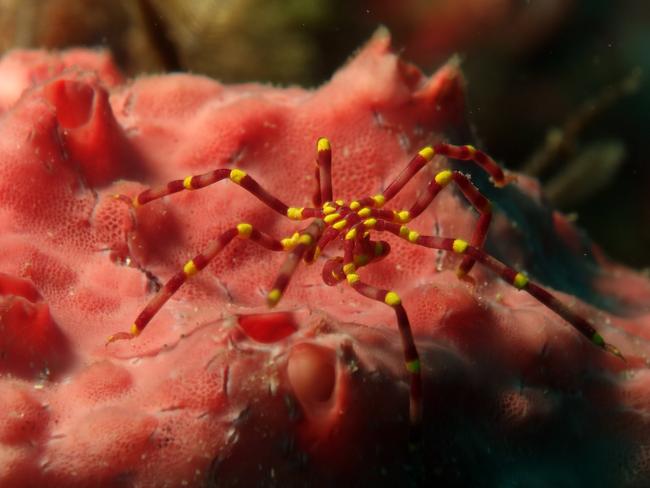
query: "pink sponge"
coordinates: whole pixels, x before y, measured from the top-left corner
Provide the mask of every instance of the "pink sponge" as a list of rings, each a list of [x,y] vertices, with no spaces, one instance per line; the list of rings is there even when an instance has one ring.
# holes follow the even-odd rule
[[[609,482],[618,486],[640,486],[650,482],[647,444],[650,379],[646,372],[650,293],[649,280],[609,262],[561,216],[542,206],[535,184],[527,179],[495,193],[496,206],[518,215],[516,223],[497,211],[487,247],[513,266],[571,278],[585,286],[580,297],[554,291],[564,303],[593,322],[628,357],[627,365],[597,349],[548,309],[479,266],[473,270],[474,286],[455,277],[456,258],[389,237],[391,255],[361,271],[365,281],[400,293],[417,338],[424,374],[424,440],[416,454],[407,449],[408,387],[394,315],[389,307],[362,297],[344,285],[329,288],[321,279],[322,261],[299,268],[276,312],[268,313],[264,298],[285,256],[236,239],[208,267],[180,289],[136,340],[104,345],[108,335],[127,329],[161,284],[228,227],[244,221],[280,239],[301,227],[274,213],[240,187],[225,181],[197,192],[183,192],[134,209],[111,197],[117,193],[133,196],[146,188],[222,166],[242,168],[280,199],[294,206],[309,206],[314,189],[315,142],[325,134],[333,144],[333,184],[336,198],[350,199],[381,192],[421,147],[465,131],[463,79],[456,65],[446,65],[429,78],[390,52],[388,36],[378,35],[319,90],[279,89],[254,84],[226,86],[202,77],[180,74],[141,78],[125,83],[105,53],[75,50],[62,53],[12,52],[0,61],[0,246],[0,486],[315,486],[381,484],[526,485],[531,472],[549,486]],[[453,190],[445,190],[412,225],[419,233],[469,238],[476,215]],[[408,204],[446,161],[436,159],[395,199],[395,208]],[[532,214],[512,212],[525,206]]]

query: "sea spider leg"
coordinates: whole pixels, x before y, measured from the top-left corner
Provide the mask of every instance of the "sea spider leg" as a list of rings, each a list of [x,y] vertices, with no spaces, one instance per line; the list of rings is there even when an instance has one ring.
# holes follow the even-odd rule
[[[197,190],[213,184],[225,179],[228,179],[248,191],[273,210],[287,217],[290,207],[264,189],[256,180],[241,169],[219,168],[200,175],[188,176],[182,179],[174,180],[162,186],[147,189],[132,198],[119,193],[113,196],[127,203],[136,208],[150,202],[181,191],[188,191]]]
[[[410,378],[409,410],[410,442],[413,447],[419,442],[421,435],[422,411],[422,387],[421,368],[419,356],[414,340],[408,316],[399,296],[396,292],[375,287],[361,281],[359,274],[349,272],[346,276],[347,283],[360,294],[368,298],[384,303],[389,306],[395,311],[404,354],[405,365]]]
[[[322,219],[316,219],[300,234],[295,246],[290,251],[278,274],[274,283],[271,289],[267,295],[267,303],[270,308],[274,307],[279,302],[285,291],[300,261],[306,252],[315,246],[323,230],[324,225]]]
[[[457,160],[471,160],[486,171],[490,176],[492,183],[499,188],[506,185],[516,177],[506,174],[505,175],[503,170],[492,158],[482,151],[477,149],[470,145],[457,146],[445,143],[438,143],[433,148],[435,154],[439,154]]]
[[[236,237],[251,240],[271,251],[284,251],[285,247],[282,242],[258,230],[248,223],[241,223],[222,233],[218,238],[211,242],[204,252],[195,256],[184,265],[182,270],[173,275],[148,303],[135,320],[129,332],[119,332],[110,336],[107,340],[107,344],[118,340],[131,339],[139,335],[142,331],[161,308],[187,280],[206,267],[216,256],[222,250]]]
[[[494,184],[499,187],[506,185],[512,178],[505,175],[501,167],[490,157],[483,152],[469,145],[459,146],[444,143],[440,143],[433,147],[429,146],[425,147],[418,152],[401,172],[386,188],[383,193],[364,199],[359,202],[362,206],[370,205],[374,204],[379,207],[394,198],[411,179],[427,164],[438,154],[460,160],[472,160],[489,174]]]
[[[430,248],[453,252],[462,255],[467,255],[481,263],[496,274],[507,283],[520,290],[524,290],[562,318],[591,342],[600,348],[624,360],[620,351],[613,345],[605,342],[603,338],[587,320],[574,312],[556,297],[537,284],[529,280],[527,276],[506,265],[479,248],[473,246],[461,239],[421,235],[416,231],[410,229],[406,226],[384,221],[378,221],[376,231],[387,231],[403,238],[411,243]]]
[[[348,208],[339,208],[344,203],[340,200],[336,202],[327,202],[322,206],[323,218],[323,222],[328,226],[321,234],[315,246],[307,251],[305,255],[305,260],[308,264],[314,262],[325,248],[340,235],[341,231],[345,228],[355,224],[361,219]]]
[[[498,187],[504,186],[513,178],[505,175],[502,169],[497,165],[495,161],[483,152],[469,145],[461,146],[440,143],[433,147],[427,146],[419,151],[396,178],[388,186],[383,193],[350,203],[350,208],[354,210],[368,206],[378,209],[397,195],[408,182],[437,154],[460,160],[472,160],[489,174],[494,184]],[[479,219],[471,240],[473,245],[481,246],[485,239],[491,218],[491,204],[469,181],[465,176],[457,172],[448,171],[439,173],[429,185],[425,194],[415,202],[411,210],[394,211],[392,217],[380,213],[372,215],[379,218],[404,223],[408,222],[423,211],[442,188],[452,180],[455,181],[465,196],[479,213]],[[470,271],[474,264],[474,260],[469,256],[465,256],[457,270],[458,277],[463,277]]]
[[[319,170],[319,175],[318,179],[321,195],[321,204],[332,201],[333,197],[333,191],[331,169],[331,146],[329,140],[326,138],[319,138],[317,142],[317,162]]]
[[[358,227],[350,229],[346,235],[346,242],[355,242],[354,252],[352,260],[340,256],[336,256],[326,261],[323,267],[322,273],[323,279],[328,286],[333,286],[339,283],[345,279],[346,275],[345,270],[349,273],[355,272],[360,268],[382,259],[390,253],[391,248],[388,242],[384,241],[373,241],[367,237],[362,237],[360,241],[354,241]],[[354,263],[354,267],[350,266],[350,262]]]
[[[481,248],[484,243],[492,216],[491,203],[464,174],[457,171],[443,170],[435,175],[428,185],[425,192],[421,194],[409,210],[398,213],[400,223],[406,223],[420,215],[431,203],[442,189],[452,182],[456,184],[472,206],[480,215],[470,242],[473,246]],[[457,275],[462,278],[468,274],[475,262],[470,256],[464,256],[457,270]]]
[[[317,142],[317,156],[315,168],[315,175],[316,189],[312,199],[314,206],[318,207],[332,200],[333,196],[331,170],[331,147],[328,138],[320,137]]]

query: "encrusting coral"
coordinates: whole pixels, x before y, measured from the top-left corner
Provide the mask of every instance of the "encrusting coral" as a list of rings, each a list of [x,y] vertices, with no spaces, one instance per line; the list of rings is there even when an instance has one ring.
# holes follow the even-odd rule
[[[523,177],[503,190],[484,188],[496,209],[486,249],[510,265],[525,270],[588,320],[625,354],[626,363],[595,348],[551,311],[478,265],[472,270],[473,284],[455,277],[456,257],[387,237],[393,249],[387,258],[362,270],[365,282],[399,292],[410,318],[422,359],[424,419],[423,444],[414,452],[407,449],[408,389],[394,315],[386,305],[368,300],[348,288],[324,286],[319,265],[301,265],[276,312],[268,313],[264,299],[285,257],[246,242],[235,242],[177,292],[137,339],[105,345],[107,335],[128,327],[158,287],[223,231],[243,220],[277,237],[291,235],[296,227],[237,186],[224,182],[197,192],[183,192],[132,210],[112,195],[135,195],[146,188],[222,166],[242,168],[284,201],[307,206],[314,191],[314,143],[321,134],[332,140],[334,193],[344,199],[375,193],[396,176],[419,147],[449,138],[467,144],[463,79],[456,65],[447,64],[429,78],[391,52],[387,35],[377,35],[320,90],[280,89],[253,84],[225,86],[204,77],[180,74],[124,80],[104,52],[10,52],[0,63],[0,250],[0,486],[290,486],[377,483],[410,485],[432,481],[461,485],[501,486],[534,478],[548,483],[641,486],[650,480],[649,432],[650,378],[647,369],[650,285],[647,279],[610,262],[562,216],[547,208],[535,182]],[[426,234],[469,237],[477,215],[454,191],[447,190],[411,225]],[[396,205],[407,206],[433,173],[448,164],[440,157],[396,198]]]

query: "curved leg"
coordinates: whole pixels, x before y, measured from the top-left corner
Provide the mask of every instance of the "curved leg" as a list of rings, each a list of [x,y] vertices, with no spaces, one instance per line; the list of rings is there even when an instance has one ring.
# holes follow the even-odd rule
[[[398,221],[405,223],[419,216],[432,202],[442,189],[452,182],[456,184],[472,206],[480,215],[470,241],[472,245],[479,248],[483,246],[492,216],[491,203],[465,175],[457,171],[442,170],[427,185],[426,192],[420,195],[409,211],[399,213],[407,216]],[[465,256],[457,269],[458,276],[462,277],[468,274],[475,262],[470,256]]]
[[[405,366],[410,378],[409,411],[410,443],[414,448],[421,438],[422,416],[422,389],[421,366],[418,352],[416,347],[407,313],[398,294],[394,291],[384,290],[362,282],[356,273],[351,273],[346,276],[348,284],[360,294],[374,300],[384,303],[392,308],[395,312],[404,355]]]
[[[277,212],[283,215],[287,215],[288,206],[268,192],[243,170],[227,168],[219,168],[212,171],[199,175],[188,176],[182,179],[173,180],[162,186],[147,189],[137,195],[131,199],[127,196],[118,194],[114,197],[132,205],[137,208],[150,202],[181,191],[188,191],[197,190],[213,184],[225,179],[228,179],[247,190],[265,204]]]
[[[444,143],[440,143],[432,147],[428,146],[420,150],[407,165],[405,169],[387,186],[383,193],[359,201],[360,206],[369,206],[379,207],[394,198],[411,179],[428,163],[438,154],[451,158],[461,160],[471,160],[479,166],[489,174],[493,183],[498,187],[506,186],[513,178],[505,175],[503,170],[491,157],[469,145],[459,146]]]
[[[319,220],[315,220],[298,236],[297,243],[290,251],[278,274],[274,283],[267,296],[267,303],[270,308],[274,307],[281,299],[300,261],[307,252],[314,248],[323,230],[323,223]]]
[[[205,252],[197,255],[186,263],[181,271],[172,276],[154,296],[140,313],[133,323],[129,332],[119,332],[110,336],[107,340],[107,344],[119,340],[127,340],[138,336],[156,314],[162,307],[186,281],[208,265],[221,250],[225,247],[236,237],[244,239],[249,239],[266,248],[273,251],[283,251],[284,247],[281,242],[254,228],[249,223],[241,223],[236,226],[227,230],[209,245]]]
[[[506,265],[479,248],[471,245],[464,240],[460,239],[421,235],[416,231],[410,229],[405,225],[400,225],[380,220],[375,227],[377,231],[387,231],[405,239],[411,243],[430,248],[443,250],[471,257],[474,260],[479,262],[499,276],[503,280],[516,288],[527,292],[545,306],[554,312],[566,321],[575,329],[596,346],[624,360],[619,350],[611,344],[605,342],[603,338],[587,320],[573,311],[553,295],[537,284],[529,280],[527,276]]]

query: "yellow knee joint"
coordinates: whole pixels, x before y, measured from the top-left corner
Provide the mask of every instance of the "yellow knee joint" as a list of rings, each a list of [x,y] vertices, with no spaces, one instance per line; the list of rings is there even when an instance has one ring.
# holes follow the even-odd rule
[[[248,174],[244,171],[239,169],[232,169],[229,176],[230,180],[237,184],[241,184],[241,182],[247,175]]]
[[[390,306],[393,307],[397,306],[401,304],[401,299],[398,294],[392,291],[390,291],[386,293],[384,300],[385,303]]]

